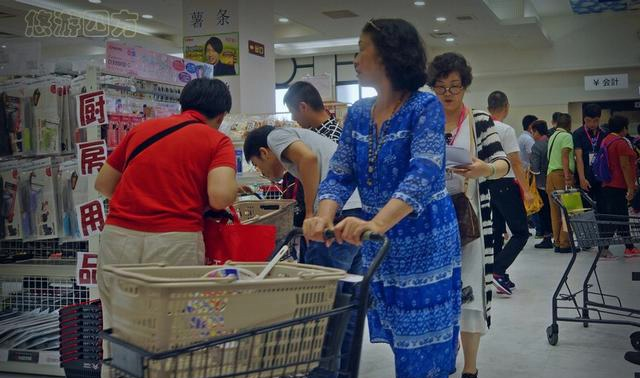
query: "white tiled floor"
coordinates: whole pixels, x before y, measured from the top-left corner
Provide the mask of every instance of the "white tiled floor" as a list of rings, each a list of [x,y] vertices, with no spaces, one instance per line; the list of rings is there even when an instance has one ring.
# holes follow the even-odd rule
[[[640,372],[640,366],[634,366],[623,360],[624,353],[630,349],[629,334],[639,328],[609,325],[592,325],[588,328],[583,328],[582,324],[560,323],[559,343],[555,347],[548,344],[545,331],[551,320],[551,297],[570,256],[554,254],[551,250],[540,251],[533,248],[535,242],[532,238],[510,271],[511,278],[518,286],[512,298],[495,298],[493,308],[493,325],[489,334],[482,339],[479,360],[480,378],[634,378],[634,372]],[[631,282],[631,271],[640,271],[640,258],[601,262],[598,270],[602,284],[608,291],[619,295],[626,306],[640,308],[640,282]],[[360,376],[366,378],[390,378],[394,376],[393,357],[387,345],[373,345],[366,342],[363,352]],[[571,281],[575,285],[579,285],[593,259],[594,252],[580,253]],[[16,374],[0,374],[0,378],[16,377]],[[621,256],[621,250],[614,248],[614,252]],[[461,355],[458,361],[458,372],[461,366]],[[461,377],[459,371],[453,378]],[[568,312],[566,316],[574,316]]]

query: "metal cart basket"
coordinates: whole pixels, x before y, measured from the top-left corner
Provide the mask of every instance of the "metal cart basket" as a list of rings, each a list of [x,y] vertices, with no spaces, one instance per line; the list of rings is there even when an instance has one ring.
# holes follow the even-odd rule
[[[151,267],[129,268],[112,267],[110,271],[115,277],[121,293],[116,295],[134,296],[140,303],[135,310],[131,310],[133,299],[114,307],[114,330],[104,332],[104,339],[110,344],[112,357],[103,362],[112,367],[117,377],[154,378],[224,378],[302,377],[314,369],[336,372],[340,369],[340,359],[348,357],[348,367],[343,366],[343,373],[350,377],[357,377],[369,294],[368,289],[372,276],[381,263],[389,248],[388,240],[383,236],[367,233],[362,240],[381,242],[381,248],[360,285],[357,299],[335,308],[334,302],[338,280],[344,277],[344,272],[333,269],[284,262],[277,264],[263,282],[236,280],[195,282],[184,275],[197,276],[213,267],[167,268]],[[341,356],[340,330],[334,329],[336,325],[341,325],[354,311],[358,313],[352,351],[349,356]],[[259,272],[265,264],[235,264],[231,266]],[[173,301],[179,304],[150,308],[146,303],[152,297],[159,303]]]
[[[554,293],[552,301],[552,323],[547,329],[548,342],[552,345],[557,345],[559,331],[558,322],[574,322],[583,323],[584,327],[588,327],[590,323],[640,326],[640,309],[629,308],[623,307],[621,299],[617,296],[604,293],[597,272],[597,268],[600,254],[596,252],[594,260],[585,278],[581,289],[573,292],[567,281],[576,261],[578,248],[586,250],[596,247],[600,249],[608,246],[640,243],[640,217],[603,214],[599,214],[594,211],[596,204],[582,189],[571,189],[563,191],[557,191],[552,194],[553,199],[561,208],[571,243],[572,256]],[[568,310],[577,312],[577,317],[559,316]],[[589,204],[591,208],[584,209],[583,203]],[[560,302],[569,302],[565,305],[560,305]],[[591,316],[596,313],[596,318]]]

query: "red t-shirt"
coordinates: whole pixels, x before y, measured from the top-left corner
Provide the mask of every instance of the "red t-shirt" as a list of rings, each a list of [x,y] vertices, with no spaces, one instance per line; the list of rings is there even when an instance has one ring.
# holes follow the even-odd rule
[[[203,123],[191,124],[159,140],[138,155],[124,168],[125,160],[137,146],[160,131],[192,119],[204,122],[205,118],[197,111],[185,111],[180,115],[143,122],[131,131],[109,157],[107,161],[110,166],[123,173],[109,204],[109,212],[106,223],[112,225],[143,232],[200,232],[203,228],[203,212],[208,204],[207,185],[208,172],[218,167],[236,167],[235,151],[232,142],[227,136]]]
[[[636,179],[635,164],[636,154],[627,140],[613,133],[607,136],[602,142],[601,146],[606,146],[607,150],[609,167],[612,179],[609,183],[603,183],[603,187],[607,187],[623,189],[627,189],[626,181],[625,181],[620,163],[620,156],[628,156],[630,165],[629,172],[632,176],[634,183]]]

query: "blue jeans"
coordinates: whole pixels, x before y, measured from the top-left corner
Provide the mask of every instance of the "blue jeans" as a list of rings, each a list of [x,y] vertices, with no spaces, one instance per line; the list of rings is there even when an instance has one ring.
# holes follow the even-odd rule
[[[328,249],[324,243],[314,242],[309,242],[302,257],[303,263],[341,269],[354,274],[363,274],[362,257],[359,247],[345,243],[343,244],[333,243]],[[354,311],[349,317],[341,348],[339,361],[327,362],[334,367],[328,368],[323,368],[324,362],[321,366],[310,373],[309,377],[316,378],[334,378],[338,377],[337,368],[341,370],[347,370],[349,358],[354,340],[353,339],[355,331],[357,314]],[[338,288],[339,293],[348,295],[353,291],[353,284],[339,283]],[[326,340],[331,340],[334,336],[328,327]],[[339,307],[348,303],[337,303]],[[335,335],[335,337],[340,337],[340,335]],[[324,354],[322,357],[327,358]]]

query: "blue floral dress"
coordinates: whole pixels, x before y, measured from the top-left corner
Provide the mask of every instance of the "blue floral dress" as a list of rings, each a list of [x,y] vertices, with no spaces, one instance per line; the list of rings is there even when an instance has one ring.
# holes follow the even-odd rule
[[[382,128],[378,138],[372,137],[375,127],[371,115],[374,98],[364,99],[355,103],[348,112],[339,146],[331,162],[329,174],[319,188],[319,200],[335,200],[341,207],[356,188],[360,191],[364,220],[370,220],[392,199],[402,200],[411,206],[414,212],[405,218],[387,233],[391,243],[391,251],[372,281],[373,303],[368,315],[371,342],[391,344],[395,357],[396,378],[447,378],[455,367],[461,305],[461,249],[455,212],[445,187],[445,147],[443,110],[437,98],[431,94],[415,92]],[[365,267],[371,264],[378,247],[367,242],[362,250]],[[369,169],[369,157],[377,148],[378,139],[380,144],[374,169]]]

